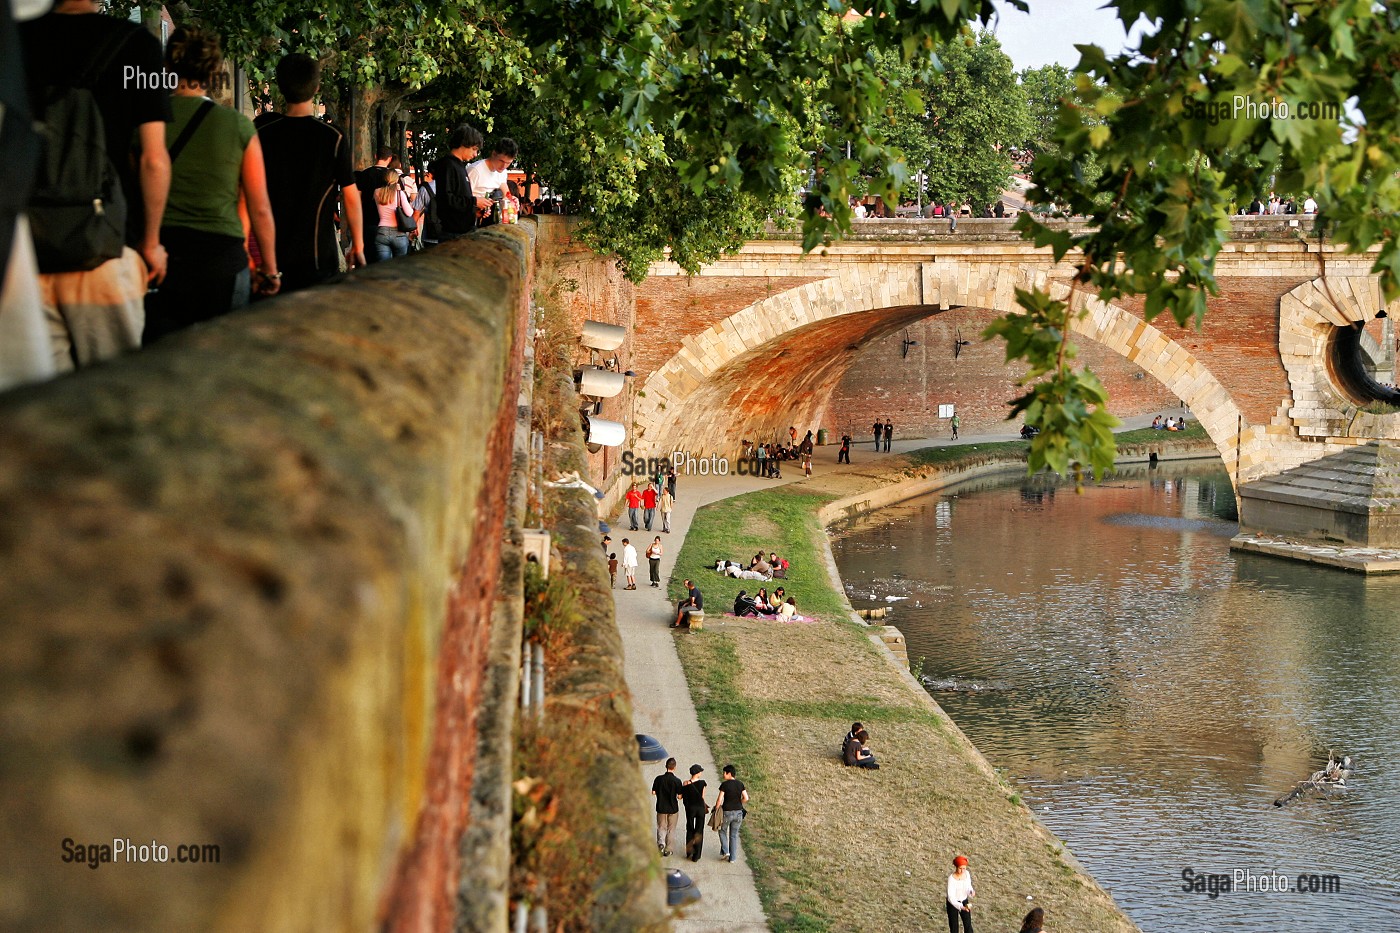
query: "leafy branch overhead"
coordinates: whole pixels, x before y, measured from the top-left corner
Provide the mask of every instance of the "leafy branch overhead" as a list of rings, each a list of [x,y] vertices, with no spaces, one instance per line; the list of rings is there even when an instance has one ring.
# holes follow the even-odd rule
[[[1007,337],[1009,354],[1039,374],[1013,407],[1042,429],[1034,455],[1056,469],[1103,468],[1113,461],[1103,390],[1091,374],[1074,370],[1067,321],[1089,300],[1141,295],[1149,318],[1165,312],[1182,325],[1200,321],[1215,287],[1214,259],[1228,235],[1230,208],[1274,189],[1319,203],[1318,230],[1356,251],[1378,247],[1376,267],[1388,298],[1400,296],[1400,5],[1366,0],[1109,0],[1126,27],[1141,26],[1137,47],[1114,53],[1087,44],[1075,70],[1025,72],[1015,86],[994,41],[975,30],[996,20],[992,0],[872,0],[852,8],[834,0],[408,0],[332,0],[312,6],[290,0],[201,0],[196,11],[177,3],[177,18],[197,13],[259,81],[285,50],[320,54],[335,85],[349,94],[352,127],[369,103],[411,108],[416,122],[435,133],[461,118],[530,139],[523,158],[544,170],[552,187],[581,206],[591,244],[616,254],[634,279],[665,252],[691,270],[740,244],[770,218],[801,215],[804,248],[817,248],[850,229],[852,194],[907,192],[916,171],[932,168],[928,193],[961,200],[994,190],[1010,147],[1034,151],[1032,200],[1045,211],[1087,216],[1090,228],[1069,232],[1025,213],[1017,227],[1076,268],[1068,306],[1035,292],[1022,297],[1023,314],[994,325],[988,334]],[[1289,117],[1239,113],[1210,119],[1237,99],[1288,104]],[[1346,105],[1341,117],[1305,115],[1316,104]],[[973,145],[1002,130],[990,157]],[[910,131],[909,122],[934,122],[933,134]],[[1001,98],[975,88],[1009,88]]]

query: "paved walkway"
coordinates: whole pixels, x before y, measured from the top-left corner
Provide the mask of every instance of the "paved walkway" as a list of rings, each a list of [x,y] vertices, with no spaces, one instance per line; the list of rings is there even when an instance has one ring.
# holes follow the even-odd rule
[[[621,555],[622,538],[629,537],[639,553],[638,590],[625,591],[621,572],[615,592],[616,614],[624,645],[624,672],[632,697],[634,730],[656,737],[678,762],[677,774],[684,780],[692,763],[703,766],[707,798],[713,803],[725,761],[715,759],[700,726],[668,624],[675,613],[665,590],[674,562],[697,510],[711,502],[803,479],[800,464],[785,463],[782,480],[740,476],[679,476],[671,534],[661,533],[659,512],[651,530],[629,531],[625,509],[611,525],[612,547]],[[720,862],[717,834],[706,829],[703,860],[693,864],[677,854],[663,860],[667,869],[679,868],[693,879],[703,895],[673,927],[681,933],[740,933],[768,929],[742,844],[738,863]],[[662,588],[650,588],[645,550],[658,533],[663,540]],[[946,438],[893,439],[891,453],[956,443]],[[889,456],[872,452],[871,441],[858,439],[852,451],[852,468]],[[815,449],[814,461],[823,471],[842,468],[836,464],[838,445],[830,444]],[[962,437],[957,444],[1012,440],[1019,438],[1010,428],[1006,433]],[[648,791],[653,778],[665,769],[661,763],[648,763],[642,767]],[[1126,420],[1124,429],[1151,425],[1152,414]],[[684,811],[676,835],[676,851],[683,851]],[[1180,409],[1169,408],[1162,413],[1176,415]]]

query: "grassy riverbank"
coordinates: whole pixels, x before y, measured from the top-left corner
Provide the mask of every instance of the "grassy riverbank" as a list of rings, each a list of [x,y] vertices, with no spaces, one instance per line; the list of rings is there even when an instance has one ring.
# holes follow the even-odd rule
[[[851,621],[845,597],[827,572],[824,530],[816,517],[819,508],[845,495],[992,462],[1024,460],[1024,441],[927,449],[716,503],[697,513],[677,561],[672,595],[679,598],[679,580],[690,575],[707,595],[707,627],[703,632],[677,635],[681,657],[702,726],[718,759],[735,763],[753,798],[745,831],[748,856],[772,927],[780,931],[851,930],[935,930],[944,928],[943,893],[953,855],[968,854],[979,894],[975,908],[979,929],[1016,929],[1029,906],[1045,907],[1050,928],[1111,933],[1136,929],[1100,888],[1084,875],[929,697],[870,640],[870,630]],[[754,591],[754,581],[725,580],[710,570],[717,556],[746,561],[758,549],[778,551],[793,563],[785,585],[803,613],[818,617],[811,625],[724,618],[739,588]],[[855,719],[868,725],[882,769],[873,773],[843,767],[837,754],[841,738]],[[1123,436],[1124,444],[1164,444],[1162,431]],[[1167,436],[1172,447],[1200,444],[1189,432]]]

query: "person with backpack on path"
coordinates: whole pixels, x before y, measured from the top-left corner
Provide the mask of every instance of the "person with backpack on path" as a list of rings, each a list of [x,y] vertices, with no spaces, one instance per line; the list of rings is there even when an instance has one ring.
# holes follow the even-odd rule
[[[165,126],[172,118],[169,94],[159,83],[163,63],[159,42],[140,25],[103,14],[95,0],[60,0],[49,14],[19,25],[31,110],[47,143],[34,192],[27,209],[40,269],[40,298],[49,319],[54,368],[60,372],[87,366],[140,346],[145,322],[144,298],[149,286],[159,286],[166,276],[167,256],[159,235],[170,184],[170,163],[165,144]],[[140,153],[133,157],[133,139]]]

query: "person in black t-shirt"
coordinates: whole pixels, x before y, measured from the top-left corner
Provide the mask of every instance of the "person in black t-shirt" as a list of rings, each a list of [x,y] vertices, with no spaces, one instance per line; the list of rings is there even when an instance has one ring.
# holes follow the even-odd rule
[[[687,595],[679,604],[677,608],[677,615],[673,627],[690,626],[688,617],[691,612],[698,612],[703,610],[703,596],[691,580],[687,579],[683,582],[687,590]]]
[[[433,196],[428,205],[428,220],[425,240],[443,242],[466,235],[476,229],[479,208],[490,208],[490,199],[474,197],[467,176],[467,162],[476,157],[483,142],[481,132],[466,124],[454,128],[448,140],[449,153],[428,166],[434,180]]]
[[[362,243],[372,243],[377,235],[378,225],[378,209],[374,199],[374,193],[386,185],[389,171],[400,172],[402,168],[401,159],[388,147],[380,147],[376,152],[376,160],[374,164],[355,173],[355,182],[360,195],[362,222]],[[377,252],[371,251],[366,254],[366,259],[371,262],[377,261]]]
[[[686,817],[685,836],[686,844],[685,855],[689,860],[699,862],[702,853],[705,821],[708,808],[704,795],[707,783],[697,776],[703,773],[703,768],[698,764],[693,764],[689,770],[690,777],[682,785],[681,795]]]
[[[716,806],[722,810],[723,816],[720,833],[721,860],[733,862],[737,860],[739,832],[746,813],[744,806],[749,798],[744,784],[737,779],[734,765],[726,764],[723,769],[724,780],[719,787],[719,795]]]
[[[345,223],[352,244],[348,258],[350,268],[365,266],[362,208],[347,140],[339,130],[316,118],[314,100],[320,85],[320,63],[306,54],[285,55],[277,67],[277,83],[288,105],[284,114],[266,113],[255,120],[264,156],[268,191],[275,220],[277,265],[283,276],[282,294],[323,282],[339,272],[339,243],[333,221],[337,188],[343,200]]]
[[[656,799],[656,838],[658,847],[663,857],[669,856],[679,811],[679,800],[683,791],[683,785],[674,772],[677,764],[676,759],[673,757],[666,760],[664,773],[656,777],[652,786],[652,794]]]
[[[40,269],[41,298],[50,319],[63,325],[51,329],[54,364],[59,372],[94,363],[140,346],[145,321],[144,300],[148,285],[159,285],[166,275],[167,257],[159,236],[172,174],[164,134],[172,115],[169,92],[160,84],[163,60],[159,42],[140,25],[102,14],[95,0],[60,0],[50,14],[19,25],[31,110],[35,119],[44,119],[47,98],[55,87],[73,86],[104,54],[107,63],[88,85],[102,118],[107,152],[127,203],[126,248],[121,255],[87,271]]]

